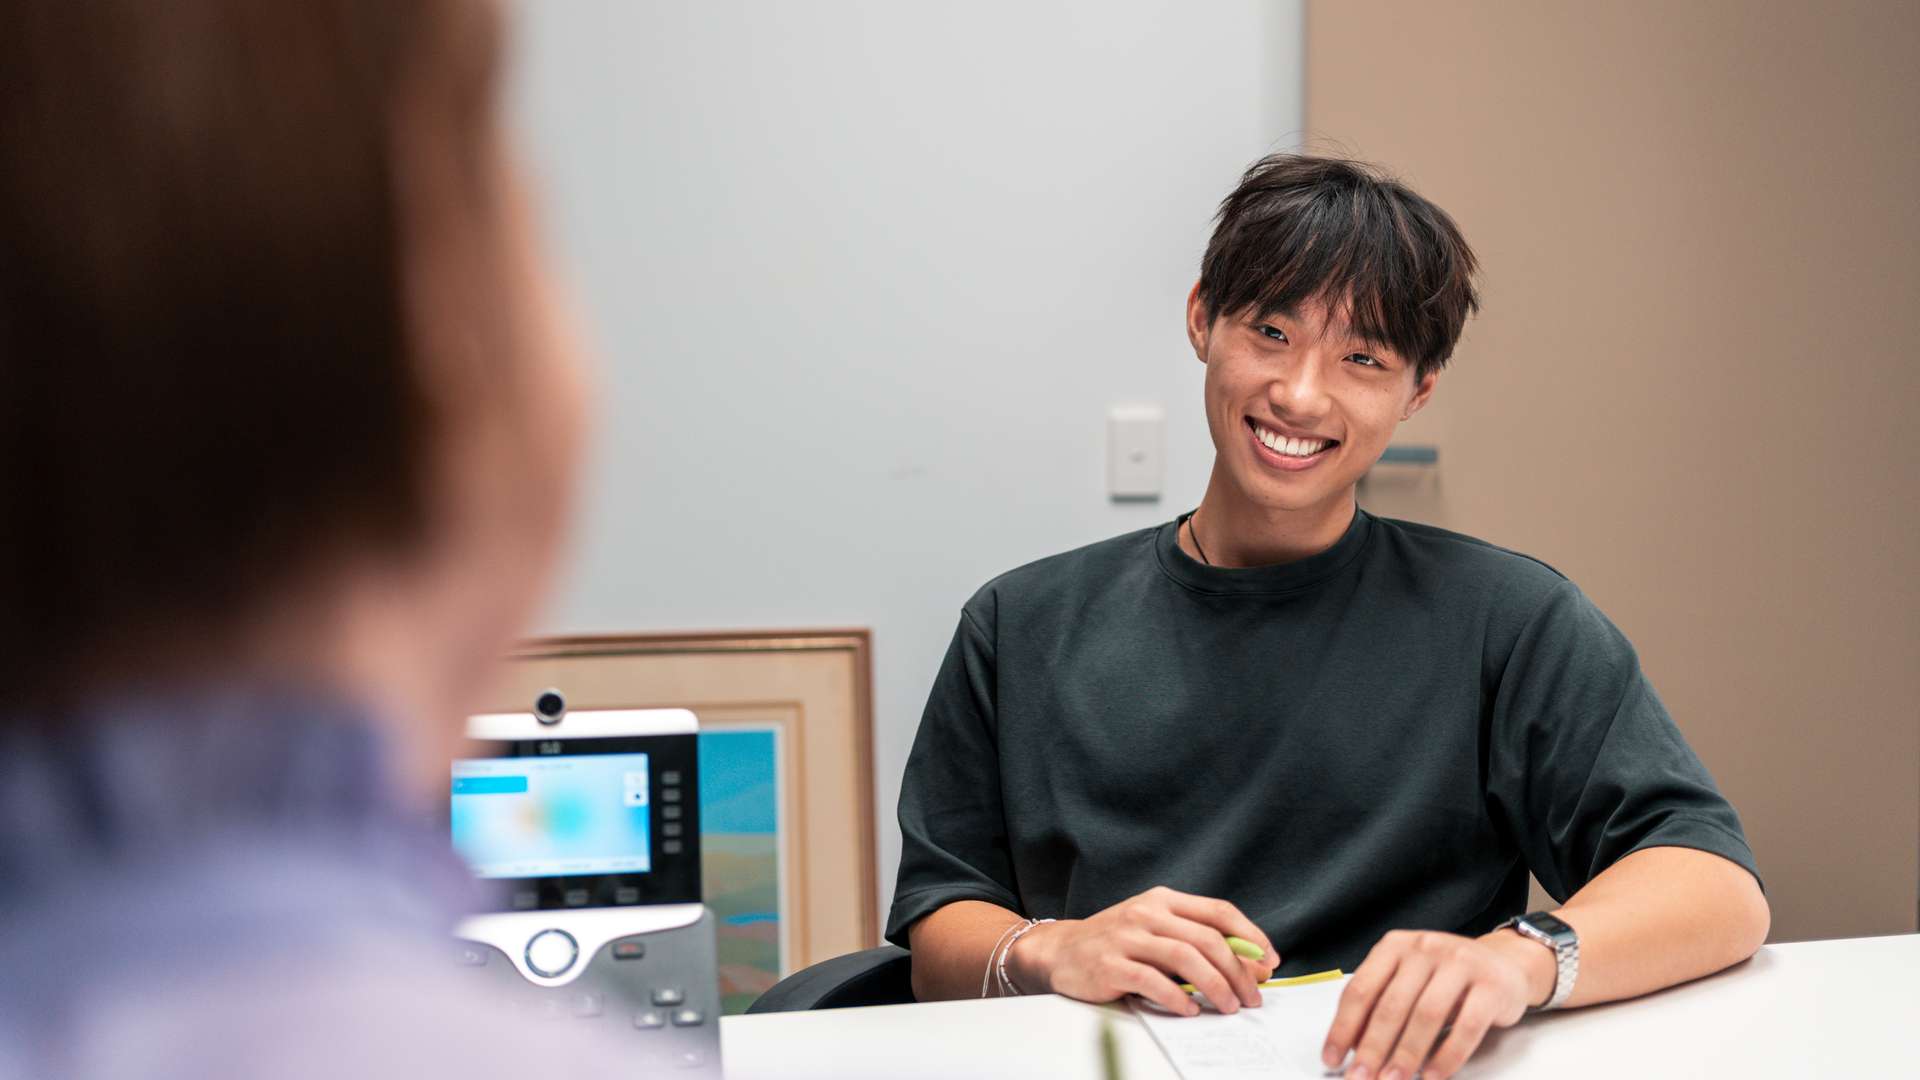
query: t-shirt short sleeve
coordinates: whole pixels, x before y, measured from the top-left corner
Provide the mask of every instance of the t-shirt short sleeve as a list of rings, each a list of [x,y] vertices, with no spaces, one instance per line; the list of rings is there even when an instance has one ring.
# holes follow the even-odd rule
[[[995,717],[995,666],[993,644],[977,617],[965,610],[932,689],[903,777],[899,816],[903,847],[899,874],[886,932],[887,940],[906,948],[910,925],[943,905],[972,898],[1019,910],[1002,800]]]
[[[1622,633],[1571,583],[1561,580],[1523,625],[1496,679],[1488,749],[1489,810],[1518,844],[1531,870],[1545,890],[1561,902],[1623,856],[1650,846],[1679,846],[1717,854],[1759,875],[1736,814],[1685,740],[1640,668],[1637,655]]]

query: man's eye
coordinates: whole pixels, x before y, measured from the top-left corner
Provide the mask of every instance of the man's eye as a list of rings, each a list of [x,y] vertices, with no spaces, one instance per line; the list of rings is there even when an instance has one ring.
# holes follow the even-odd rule
[[[1369,355],[1356,353],[1347,357],[1348,360],[1364,366],[1370,366],[1379,367],[1383,366],[1376,358]]]
[[[1261,325],[1259,328],[1260,332],[1272,339],[1285,343],[1289,341],[1285,334],[1277,328],[1270,325]]]

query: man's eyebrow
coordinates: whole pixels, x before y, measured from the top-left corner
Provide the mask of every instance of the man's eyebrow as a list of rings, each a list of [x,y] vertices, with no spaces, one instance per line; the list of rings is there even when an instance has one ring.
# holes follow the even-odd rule
[[[1369,334],[1358,332],[1347,326],[1346,331],[1346,339],[1358,342],[1376,350],[1392,352],[1393,348],[1390,342],[1373,336]]]
[[[1298,323],[1300,318],[1297,308],[1293,305],[1285,305],[1256,309],[1253,316],[1253,321],[1260,322],[1276,319]]]

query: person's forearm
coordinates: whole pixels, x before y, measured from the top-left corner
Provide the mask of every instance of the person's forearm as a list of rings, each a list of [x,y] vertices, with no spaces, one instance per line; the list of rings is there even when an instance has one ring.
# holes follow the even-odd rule
[[[926,1001],[978,997],[996,941],[1006,935],[1009,928],[1026,922],[1022,917],[1003,907],[982,901],[964,900],[942,906],[913,924],[908,930],[912,956],[912,986],[916,999]]]
[[[1769,907],[1753,876],[1733,862],[1703,851],[1658,846],[1627,855],[1591,881],[1554,912],[1580,935],[1580,969],[1567,1008],[1633,997],[1716,972],[1751,956],[1764,941],[1771,924]],[[1555,967],[1552,952],[1508,929],[1485,937],[1526,966],[1537,1005],[1552,991]]]

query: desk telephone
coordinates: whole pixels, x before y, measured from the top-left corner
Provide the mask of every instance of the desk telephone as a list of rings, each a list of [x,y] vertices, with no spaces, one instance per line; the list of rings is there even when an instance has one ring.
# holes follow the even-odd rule
[[[568,712],[559,690],[539,693],[533,711],[470,716],[468,753],[451,764],[451,842],[477,876],[500,884],[500,909],[468,917],[456,929],[455,961],[521,1004],[529,1023],[602,1025],[632,1042],[635,1066],[718,1080],[721,1075],[716,937],[713,916],[701,902],[697,719],[689,710],[669,709]]]

